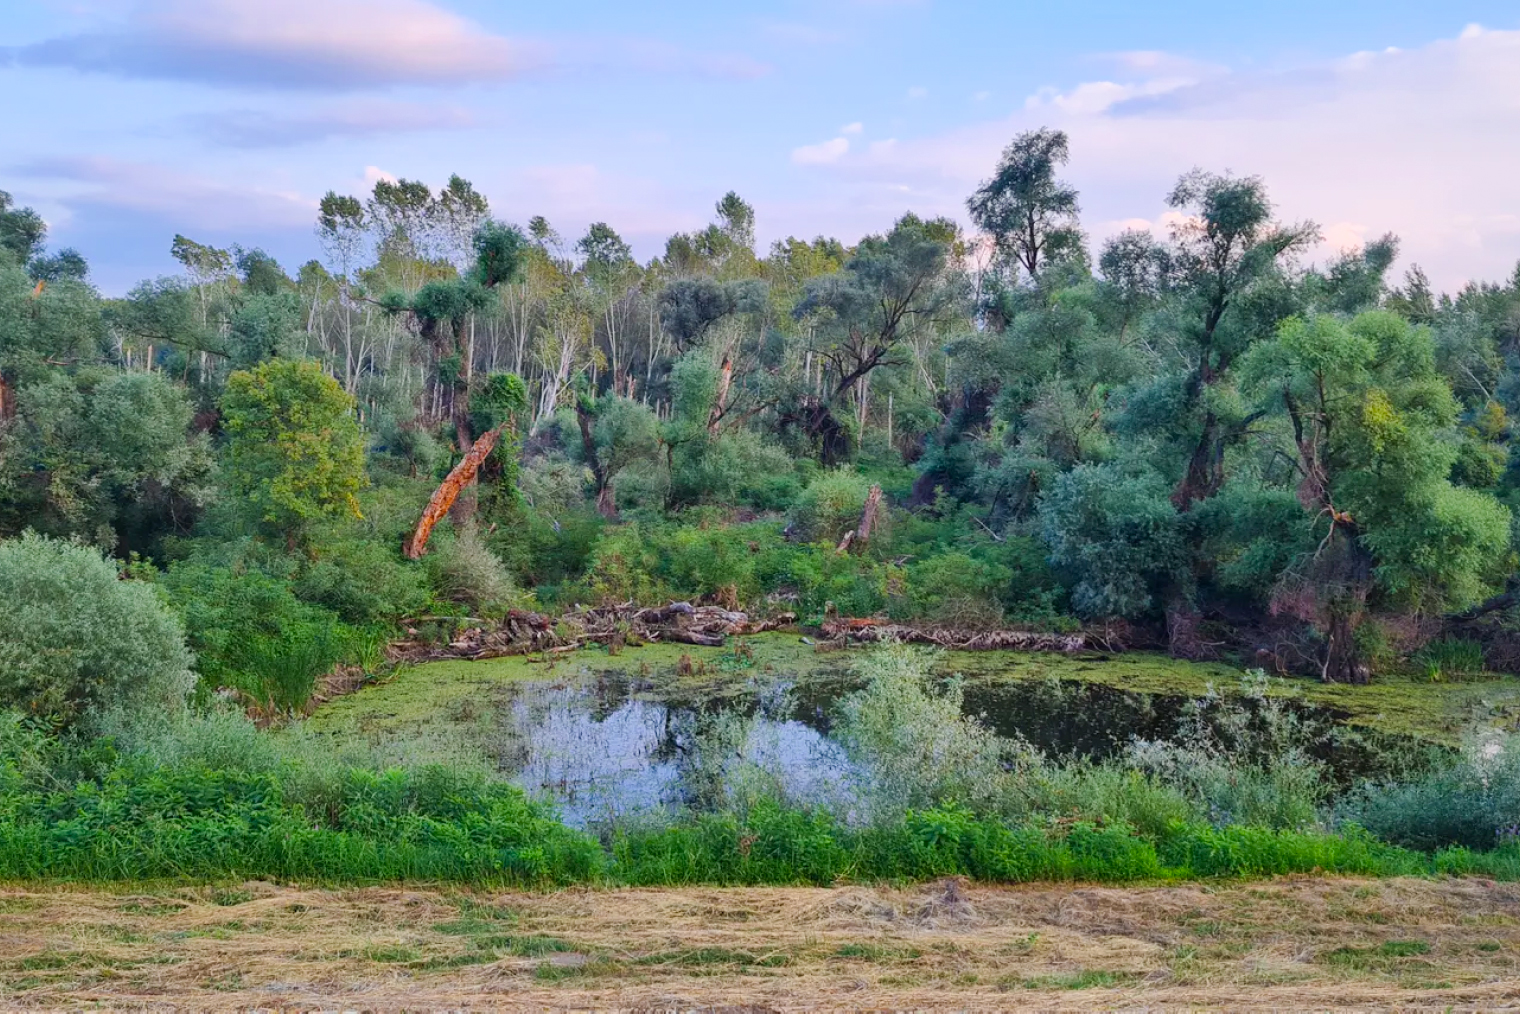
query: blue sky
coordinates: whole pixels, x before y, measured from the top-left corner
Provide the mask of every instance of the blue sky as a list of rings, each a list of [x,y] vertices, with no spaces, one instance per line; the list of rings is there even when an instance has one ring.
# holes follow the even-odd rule
[[[311,228],[317,199],[328,189],[363,194],[381,174],[441,183],[455,171],[474,182],[508,221],[543,213],[569,238],[605,219],[650,257],[670,232],[704,225],[719,195],[734,188],[756,205],[760,240],[824,233],[852,241],[907,211],[962,216],[962,200],[1017,131],[1046,124],[1069,130],[1086,226],[1094,241],[1128,226],[1166,227],[1164,196],[1175,176],[1193,166],[1264,175],[1285,219],[1318,221],[1327,235],[1320,257],[1391,230],[1440,285],[1508,275],[1520,252],[1520,10],[1511,2],[1283,1],[1247,10],[1241,5],[1080,0],[1063,4],[934,0],[779,0],[763,3],[503,3],[462,0],[0,0],[0,113],[8,142],[0,153],[0,186],[48,217],[55,244],[80,248],[107,293],[176,268],[167,251],[175,232],[206,242],[264,247],[291,267],[317,254]]]

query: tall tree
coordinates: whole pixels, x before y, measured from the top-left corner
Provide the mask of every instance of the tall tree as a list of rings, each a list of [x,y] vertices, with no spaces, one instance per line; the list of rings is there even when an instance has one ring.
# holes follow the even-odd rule
[[[797,425],[813,444],[825,464],[835,465],[848,455],[850,440],[834,413],[879,368],[904,364],[911,333],[919,329],[936,330],[949,321],[963,306],[964,281],[949,263],[950,246],[938,224],[905,215],[887,235],[864,238],[841,271],[812,280],[793,314],[811,321],[810,351],[829,367],[821,393],[804,393],[782,412],[783,425]]]
[[[1370,676],[1357,633],[1374,592],[1386,603],[1421,612],[1465,607],[1484,595],[1509,544],[1509,512],[1490,495],[1453,485],[1448,479],[1455,454],[1456,402],[1436,369],[1431,333],[1387,311],[1369,311],[1347,322],[1329,315],[1286,321],[1273,339],[1252,348],[1242,373],[1263,405],[1287,418],[1299,501],[1320,538],[1316,551],[1295,561],[1278,582],[1277,606],[1316,624],[1325,638],[1321,673],[1326,680],[1361,683]]]
[[[1180,410],[1181,438],[1187,450],[1187,465],[1172,497],[1181,510],[1217,492],[1225,479],[1225,451],[1245,433],[1250,417],[1232,410],[1215,394],[1229,385],[1231,367],[1256,339],[1267,336],[1277,321],[1250,312],[1241,304],[1254,285],[1267,282],[1279,268],[1280,259],[1319,237],[1314,225],[1278,226],[1272,222],[1272,206],[1260,177],[1239,178],[1194,170],[1180,178],[1167,203],[1184,214],[1173,227],[1171,257],[1176,292],[1184,304],[1177,350],[1190,365],[1182,386]]]
[[[1038,276],[1041,265],[1080,250],[1082,239],[1078,221],[1079,205],[1077,191],[1056,176],[1069,159],[1068,139],[1065,132],[1044,128],[1019,135],[1005,149],[993,177],[983,182],[967,202],[973,222],[993,238],[1000,252],[1023,268],[1031,278]]]
[[[288,547],[300,545],[311,522],[327,516],[359,515],[357,495],[365,483],[365,442],[357,421],[353,399],[312,360],[274,359],[251,370],[232,373],[222,403],[223,427],[227,435],[226,459],[232,492],[247,503],[263,526],[284,536]]]

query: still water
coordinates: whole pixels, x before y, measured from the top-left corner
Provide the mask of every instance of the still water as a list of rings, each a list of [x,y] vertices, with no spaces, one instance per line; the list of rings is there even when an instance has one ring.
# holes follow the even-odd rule
[[[830,733],[840,698],[856,685],[844,674],[814,676],[802,683],[770,675],[714,693],[680,690],[610,671],[570,682],[522,683],[497,704],[500,732],[496,763],[532,794],[553,800],[569,822],[583,826],[613,817],[709,806],[738,771],[758,772],[792,799],[828,804],[845,814],[854,809],[858,772]],[[1079,681],[1050,679],[1045,681],[969,683],[964,686],[964,710],[1003,737],[1020,738],[1052,757],[1108,758],[1125,750],[1134,740],[1170,740],[1216,724],[1219,709],[1183,696],[1143,694]],[[1286,705],[1311,739],[1310,753],[1326,764],[1339,785],[1392,771],[1390,758],[1408,756],[1408,740],[1346,728],[1343,714],[1294,702]],[[1240,702],[1249,722],[1253,702]]]

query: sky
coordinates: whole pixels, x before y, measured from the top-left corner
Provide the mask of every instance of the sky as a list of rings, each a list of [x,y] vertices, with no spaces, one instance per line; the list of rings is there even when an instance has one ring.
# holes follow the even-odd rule
[[[262,247],[291,269],[320,254],[313,231],[317,202],[327,190],[364,196],[378,178],[417,178],[439,187],[454,172],[475,183],[498,218],[521,223],[540,213],[571,240],[597,220],[612,224],[644,259],[659,254],[669,233],[705,226],[720,196],[732,188],[756,206],[759,242],[829,234],[851,243],[909,212],[965,218],[964,200],[1019,131],[1050,125],[1070,134],[1069,180],[1081,191],[1083,223],[1093,244],[1126,228],[1166,229],[1166,192],[1191,167],[1264,177],[1281,220],[1321,225],[1320,261],[1390,231],[1402,239],[1400,267],[1419,262],[1439,288],[1509,277],[1520,257],[1520,9],[1513,0],[1280,0],[1264,5],[1118,0],[804,0],[510,3],[487,0],[0,0],[0,188],[45,215],[52,247],[73,246],[91,261],[93,281],[109,295],[178,268],[168,253],[176,232],[206,244]]]

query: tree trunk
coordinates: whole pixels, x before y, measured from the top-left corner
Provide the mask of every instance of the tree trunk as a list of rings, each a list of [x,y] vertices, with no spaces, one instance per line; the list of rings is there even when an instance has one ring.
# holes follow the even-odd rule
[[[715,400],[707,421],[707,429],[709,436],[717,436],[718,425],[724,414],[733,378],[733,364],[731,359],[725,357],[718,381]]]
[[[1194,603],[1181,593],[1171,597],[1166,606],[1166,620],[1169,654],[1174,658],[1195,659],[1205,658],[1208,652],[1202,641],[1199,629],[1202,617]]]
[[[1326,682],[1357,684],[1367,684],[1370,680],[1370,667],[1360,656],[1355,637],[1356,627],[1360,625],[1360,611],[1337,607],[1332,612],[1327,631],[1326,653],[1322,675]]]
[[[494,449],[502,433],[510,423],[503,424],[481,435],[470,447],[459,463],[454,467],[433,495],[412,535],[404,546],[404,555],[410,559],[418,559],[424,552],[431,533],[437,522],[447,515],[463,490],[473,482],[482,464]]]
[[[1217,463],[1222,454],[1218,436],[1218,420],[1212,411],[1205,415],[1204,429],[1190,457],[1187,470],[1172,498],[1174,504],[1179,511],[1187,511],[1193,503],[1208,498],[1217,492],[1222,482],[1222,475]]]
[[[607,473],[596,448],[592,427],[595,417],[585,406],[581,400],[577,397],[576,409],[577,419],[582,440],[583,454],[592,473],[596,489],[596,501],[599,514],[611,521],[616,517],[616,510],[612,478]]]

